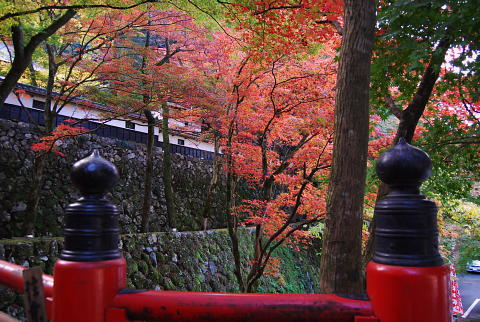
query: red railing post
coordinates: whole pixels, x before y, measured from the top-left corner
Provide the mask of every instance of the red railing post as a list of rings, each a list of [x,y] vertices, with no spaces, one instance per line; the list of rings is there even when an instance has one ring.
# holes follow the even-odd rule
[[[53,307],[53,322],[102,322],[113,315],[106,310],[112,303],[114,298],[118,291],[126,286],[126,263],[118,248],[119,231],[118,224],[118,211],[115,206],[108,202],[103,196],[118,181],[118,172],[114,165],[103,158],[95,151],[92,155],[75,163],[71,172],[71,178],[74,185],[80,190],[82,197],[76,202],[68,206],[65,211],[65,239],[64,248],[54,268]]]
[[[380,157],[377,163],[377,173],[382,181],[389,185],[390,193],[376,205],[375,254],[372,261],[367,265],[367,291],[371,301],[375,315],[383,322],[450,322],[452,317],[449,284],[449,267],[445,265],[438,251],[438,235],[436,217],[437,209],[435,203],[420,195],[419,187],[431,174],[431,161],[425,152],[408,144],[402,138],[399,143]]]

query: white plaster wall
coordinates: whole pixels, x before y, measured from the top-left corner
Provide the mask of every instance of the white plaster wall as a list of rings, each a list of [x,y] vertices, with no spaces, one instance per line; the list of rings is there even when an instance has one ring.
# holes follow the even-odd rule
[[[87,107],[82,107],[76,104],[69,103],[58,113],[63,116],[81,119],[87,118],[96,123],[95,119],[100,119],[99,112],[93,108]],[[214,152],[214,148],[213,144],[196,140],[178,135],[169,135],[170,143],[173,144],[178,144],[178,139],[182,139],[185,143],[184,146],[198,149],[206,151]],[[46,100],[41,96],[37,95],[25,95],[20,97],[24,106],[29,107],[33,107],[33,99],[41,101]],[[131,122],[135,123],[135,131],[146,133],[148,133],[147,124],[137,120],[128,119]],[[127,119],[118,119],[113,119],[105,123],[105,124],[121,128],[126,128],[125,124]],[[17,98],[14,94],[10,94],[5,102],[13,105],[20,105]],[[185,122],[172,119],[168,122],[185,128]],[[160,142],[164,142],[158,126],[155,129],[155,135],[157,135]],[[200,125],[194,125],[190,121],[188,127],[196,130],[200,131]]]

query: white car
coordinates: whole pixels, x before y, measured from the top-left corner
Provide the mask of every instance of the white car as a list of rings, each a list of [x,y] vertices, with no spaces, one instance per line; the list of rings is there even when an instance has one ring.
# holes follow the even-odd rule
[[[473,260],[469,265],[466,271],[468,272],[475,273],[480,273],[480,260]]]

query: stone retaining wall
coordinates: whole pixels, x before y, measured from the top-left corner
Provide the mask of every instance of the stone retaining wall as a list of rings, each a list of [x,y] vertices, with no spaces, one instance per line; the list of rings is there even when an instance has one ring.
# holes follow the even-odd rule
[[[39,212],[36,224],[36,236],[60,236],[62,232],[64,207],[79,197],[77,193],[70,184],[69,173],[71,165],[76,161],[90,154],[94,149],[98,149],[102,156],[115,164],[120,172],[120,181],[107,197],[120,209],[120,224],[123,233],[134,233],[139,231],[140,223],[140,212],[142,205],[146,150],[145,145],[90,135],[86,135],[61,142],[60,150],[66,157],[51,154],[48,159],[39,205]],[[22,236],[21,229],[31,184],[34,153],[31,149],[32,143],[38,142],[40,131],[34,125],[0,119],[0,238],[9,238],[13,236]],[[212,171],[212,161],[193,159],[176,154],[172,157],[173,165],[173,182],[177,215],[178,230],[200,230],[204,228],[205,220],[201,215],[204,205]],[[155,147],[153,190],[150,231],[166,231],[166,206],[162,178],[162,150]],[[207,228],[218,228],[225,227],[224,212],[224,189],[220,188],[211,207],[211,212],[207,222]]]

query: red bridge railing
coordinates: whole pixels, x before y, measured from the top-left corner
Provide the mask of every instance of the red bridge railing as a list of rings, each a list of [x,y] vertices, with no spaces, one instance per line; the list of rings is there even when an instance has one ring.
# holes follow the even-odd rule
[[[74,164],[71,174],[72,181],[82,194],[81,198],[65,209],[65,246],[54,268],[54,276],[43,275],[48,318],[57,322],[87,321],[92,322],[146,320],[167,321],[344,321],[419,322],[451,322],[449,268],[443,262],[438,252],[438,234],[436,226],[436,205],[419,194],[419,185],[430,176],[431,161],[423,151],[401,141],[397,146],[382,155],[377,164],[377,173],[382,180],[389,185],[391,193],[376,205],[376,254],[367,267],[367,292],[370,300],[358,300],[332,295],[207,293],[167,291],[150,291],[126,289],[126,263],[119,250],[118,210],[102,196],[117,182],[118,174],[116,168],[96,152]],[[22,267],[0,260],[0,283],[19,292],[23,291]]]

